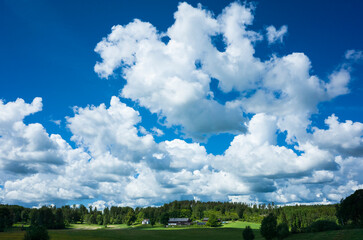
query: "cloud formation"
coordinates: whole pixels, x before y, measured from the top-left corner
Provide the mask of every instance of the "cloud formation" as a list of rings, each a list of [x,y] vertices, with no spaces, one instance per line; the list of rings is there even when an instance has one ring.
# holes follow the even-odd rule
[[[279,58],[276,54],[264,62],[255,56],[255,44],[264,38],[260,33],[251,29],[254,17],[253,6],[232,3],[217,16],[200,6],[195,8],[187,3],[180,3],[174,15],[175,21],[165,32],[161,32],[153,25],[137,19],[125,25],[115,25],[110,32],[95,48],[101,59],[94,68],[101,78],[121,77],[126,80],[119,96],[112,97],[109,103],[96,106],[74,107],[74,115],[66,117],[67,127],[72,135],[73,147],[58,134],[49,134],[40,123],[25,124],[23,119],[42,110],[42,100],[36,97],[30,104],[21,99],[9,103],[0,102],[0,187],[0,201],[9,203],[48,204],[79,200],[94,200],[94,206],[101,208],[111,205],[145,206],[179,199],[265,201],[280,203],[308,202],[321,203],[335,202],[363,185],[362,175],[363,167],[363,123],[350,121],[340,122],[334,113],[324,121],[328,128],[322,129],[312,125],[311,116],[318,113],[319,104],[350,93],[351,68],[347,63],[343,63],[325,79],[313,74],[311,62],[306,54],[294,52]],[[234,137],[227,149],[220,155],[209,154],[203,144],[212,134],[233,133]],[[157,115],[159,122],[146,128],[139,112],[125,103],[123,97]],[[278,30],[272,26],[267,28],[268,43],[282,42],[288,28],[284,25]],[[351,50],[345,53],[346,61],[358,61],[361,56],[361,51]],[[221,101],[215,97],[217,91],[221,94],[237,93],[232,100]],[[181,128],[181,135],[176,131],[177,138],[170,139],[167,132],[160,129],[176,130]],[[211,83],[216,80],[218,89],[214,89]]]
[[[325,120],[325,122],[329,128],[325,130],[314,127],[313,138],[314,143],[322,148],[324,148],[343,156],[363,156],[363,124],[359,122],[354,122],[347,120],[346,122],[342,123],[339,122],[337,117],[333,114]]]
[[[18,99],[14,102],[9,102],[5,104],[0,100],[0,166],[4,173],[4,178],[0,176],[0,184],[3,184],[6,179],[37,173],[57,172],[59,167],[73,161],[76,150],[71,149],[68,144],[62,139],[60,135],[55,134],[49,135],[41,124],[37,123],[29,124],[25,124],[23,121],[26,116],[39,112],[42,108],[42,98],[35,98],[30,104],[25,103],[23,99]]]

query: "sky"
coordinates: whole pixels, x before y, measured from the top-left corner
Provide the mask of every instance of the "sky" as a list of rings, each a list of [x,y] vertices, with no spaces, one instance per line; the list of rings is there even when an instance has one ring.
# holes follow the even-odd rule
[[[363,3],[357,0],[343,1],[239,1],[102,1],[98,0],[82,1],[0,0],[0,203],[28,206],[76,204],[91,204],[101,209],[107,206],[156,206],[175,200],[232,201],[251,203],[273,202],[277,204],[325,204],[338,202],[358,189],[363,188],[363,89],[363,35],[361,26]]]

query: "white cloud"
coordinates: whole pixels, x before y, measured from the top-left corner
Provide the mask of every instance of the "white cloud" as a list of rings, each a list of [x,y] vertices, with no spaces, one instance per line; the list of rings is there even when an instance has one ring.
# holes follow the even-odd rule
[[[247,97],[239,101],[247,112],[258,113],[267,113],[277,117],[278,126],[281,131],[287,131],[287,141],[294,141],[299,140],[306,141],[307,136],[306,131],[310,123],[309,119],[312,113],[316,113],[318,102],[327,101],[337,96],[348,93],[347,86],[350,79],[350,74],[346,69],[342,68],[330,76],[330,82],[324,82],[316,76],[310,74],[311,65],[310,61],[306,55],[302,53],[293,53],[281,58],[273,58],[268,64],[268,69],[262,82],[262,86],[251,97]]]
[[[50,121],[59,126],[61,125],[61,120],[52,120]]]
[[[161,147],[165,149],[171,159],[170,167],[174,168],[185,169],[199,169],[208,164],[208,158],[207,153],[205,148],[196,143],[189,144],[182,140],[176,139],[172,141],[166,141],[161,143]]]
[[[315,146],[309,143],[302,144],[296,147],[302,154],[298,156],[294,151],[283,146],[279,146],[275,145],[276,141],[276,135],[275,133],[277,129],[276,118],[263,114],[257,114],[251,120],[249,124],[249,133],[245,135],[239,135],[235,137],[230,146],[223,155],[217,156],[215,162],[211,165],[218,169],[222,169],[227,172],[233,173],[238,176],[247,177],[253,177],[258,176],[272,178],[282,178],[292,174],[296,175],[303,174],[314,169],[333,169],[336,167],[333,156],[329,152],[322,150]]]
[[[222,90],[229,91],[233,88],[242,89],[254,86],[254,80],[264,65],[253,57],[254,50],[252,44],[258,34],[245,30],[245,26],[251,24],[253,17],[250,9],[235,3],[230,5],[216,20],[211,13],[200,8],[194,8],[185,3],[181,3],[175,15],[175,23],[169,28],[165,34],[158,34],[155,28],[149,24],[137,20],[125,26],[114,26],[110,35],[97,45],[96,52],[100,53],[103,62],[96,65],[95,70],[103,77],[109,76],[115,68],[121,67],[127,83],[122,90],[122,96],[136,101],[154,113],[158,113],[160,117],[166,117],[166,126],[181,125],[186,135],[199,139],[211,133],[243,131],[242,123],[244,119],[238,105],[227,104],[223,105],[210,98],[210,76],[219,79]],[[225,35],[227,47],[225,52],[218,51],[212,43],[211,37],[220,34]],[[171,39],[165,45],[161,39],[165,35]],[[200,62],[203,66],[199,69],[195,62]],[[134,33],[143,30],[145,34],[136,34]],[[240,82],[241,77],[247,79]]]
[[[324,121],[330,127],[326,130],[313,127],[313,140],[317,145],[330,151],[345,155],[352,156],[363,156],[363,124],[359,122],[354,122],[347,120],[346,122],[340,123],[337,117],[333,114]]]
[[[327,91],[329,98],[333,98],[337,96],[342,95],[349,93],[348,84],[350,80],[350,75],[349,71],[343,68],[340,69],[340,70],[333,73],[329,76],[330,81],[326,86]]]
[[[286,34],[288,30],[288,27],[285,25],[283,25],[278,31],[274,26],[270,26],[266,28],[267,33],[267,39],[269,44],[276,43],[282,43],[283,41],[283,39]]]
[[[48,204],[56,202],[89,197],[83,194],[95,192],[94,190],[86,186],[82,186],[77,182],[73,179],[69,178],[69,176],[64,177],[64,176],[48,174],[37,174],[27,177],[14,181],[7,181],[4,186],[5,199],[9,202],[18,202],[31,203],[40,202],[44,204]]]
[[[156,40],[156,29],[152,25],[148,23],[144,23],[137,19],[132,23],[131,23],[124,28],[121,26],[115,26],[112,28],[112,32],[108,37],[103,39],[104,40],[96,45],[95,51],[101,55],[103,62],[101,63],[98,62],[95,66],[95,71],[102,77],[106,78],[113,73],[114,69],[118,67],[123,63],[127,65],[132,65],[135,61],[135,56],[132,54],[137,50],[139,41]]]
[[[55,202],[61,204],[70,199],[104,199],[96,202],[99,209],[106,206],[107,200],[133,206],[172,201],[186,196],[195,197],[202,200],[216,200],[221,201],[238,198],[249,199],[272,200],[276,202],[301,202],[313,200],[319,202],[325,199],[333,200],[359,186],[359,167],[352,172],[352,164],[357,164],[358,159],[334,159],[333,156],[310,143],[300,144],[297,149],[303,153],[299,155],[287,148],[276,146],[277,117],[264,114],[255,114],[248,126],[249,134],[236,136],[228,150],[221,156],[208,155],[204,147],[196,143],[189,143],[176,139],[156,144],[151,137],[151,145],[140,146],[145,136],[138,136],[136,126],[141,120],[137,112],[113,97],[109,109],[103,105],[76,109],[74,117],[67,119],[70,129],[75,133],[74,137],[81,148],[73,149],[58,135],[53,135],[49,138],[66,153],[62,154],[63,164],[57,167],[50,173],[38,173],[6,181],[1,192],[4,201],[15,203],[20,201],[25,202],[47,204]],[[336,193],[328,185],[322,193],[315,186],[323,183],[336,184],[344,176],[348,176],[347,185],[350,181],[355,184]],[[130,146],[117,139],[126,136],[137,146]],[[287,182],[293,174],[302,178]],[[341,165],[340,172],[335,172],[335,164]],[[339,125],[334,118],[331,125]],[[305,176],[314,171],[311,177]],[[356,125],[349,123],[348,128]],[[107,146],[112,141],[114,146]],[[88,150],[87,155],[82,149]],[[309,190],[305,184],[310,184]],[[36,150],[38,145],[31,148]],[[290,185],[285,189],[284,184]],[[140,156],[136,160],[133,156]]]
[[[254,22],[253,7],[234,3],[226,7],[219,16],[214,17],[212,13],[200,7],[194,8],[186,3],[180,3],[177,11],[174,15],[175,21],[165,33],[159,33],[153,25],[136,20],[125,26],[114,26],[109,36],[101,41],[95,49],[101,56],[103,62],[96,64],[95,71],[103,77],[107,77],[117,68],[121,68],[127,83],[122,90],[122,96],[130,99],[149,109],[153,113],[157,113],[160,119],[164,119],[167,127],[181,126],[187,137],[191,137],[195,140],[200,140],[214,133],[227,132],[236,134],[244,130],[243,110],[248,113],[265,113],[277,116],[278,126],[281,131],[287,131],[287,141],[306,140],[306,130],[310,123],[309,119],[312,113],[316,113],[318,103],[348,93],[348,84],[350,80],[349,69],[343,67],[331,74],[328,81],[324,81],[309,73],[312,67],[309,59],[304,53],[294,53],[280,58],[274,57],[265,62],[255,57],[254,43],[262,38],[260,34],[247,29]],[[219,88],[224,92],[238,91],[242,97],[222,104],[214,100],[214,94],[210,88],[211,77],[217,79]],[[274,26],[267,27],[269,43],[281,41],[288,28],[284,25],[278,31]],[[217,48],[213,41],[216,36],[223,40],[219,45],[224,45],[224,49]],[[166,36],[170,38],[165,44],[161,39]],[[354,56],[353,52],[347,55]],[[245,92],[250,90],[252,94]]]
[[[224,9],[221,15],[217,18],[226,47],[225,51],[220,52],[213,49],[203,56],[202,57],[203,70],[204,70],[214,78],[218,79],[220,89],[224,92],[229,92],[233,90],[243,91],[255,88],[260,80],[265,70],[265,66],[259,59],[254,57],[255,50],[253,45],[255,41],[261,40],[262,38],[258,33],[245,29],[252,24],[254,17],[251,8],[235,3],[233,3]]]
[[[318,171],[314,171],[312,174],[312,176],[306,176],[302,178],[298,179],[291,179],[290,182],[294,184],[298,184],[303,183],[303,184],[310,183],[315,183],[313,184],[322,183],[327,183],[333,181],[334,177],[334,173],[331,171],[322,170]]]
[[[363,58],[363,52],[361,51],[356,50],[352,49],[351,50],[347,50],[345,54],[345,58],[348,60],[352,60],[356,62],[362,60]]]
[[[263,39],[260,33],[249,30],[254,20],[254,8],[236,3],[229,4],[218,17],[200,6],[195,8],[186,3],[180,3],[174,16],[175,22],[162,34],[152,24],[136,20],[124,26],[114,26],[111,33],[96,46],[95,50],[103,60],[96,63],[94,70],[104,79],[114,75],[119,67],[126,81],[120,95],[158,115],[158,125],[145,128],[139,112],[123,103],[116,97],[112,97],[109,105],[74,107],[74,116],[67,118],[67,125],[77,146],[73,148],[58,134],[49,135],[40,123],[24,124],[24,117],[42,110],[42,100],[36,97],[29,105],[21,99],[7,103],[0,101],[0,174],[0,199],[4,202],[52,203],[78,199],[97,199],[92,205],[101,209],[112,204],[137,206],[151,205],[184,198],[225,201],[273,201],[281,203],[306,202],[335,202],[363,185],[362,140],[363,123],[348,121],[340,123],[334,114],[326,120],[329,129],[321,129],[311,126],[311,115],[318,112],[318,104],[349,92],[350,66],[344,63],[325,80],[313,74],[310,59],[303,53],[293,53],[280,57],[274,56],[264,62],[255,56],[254,44]],[[222,154],[216,156],[209,154],[204,146],[197,142],[215,134],[225,132],[236,134],[228,149]],[[192,144],[177,138],[159,142],[153,136],[164,136],[159,124],[163,124],[162,129],[180,127],[182,134],[176,133],[185,138],[192,137]],[[282,42],[288,27],[282,26],[278,31],[271,25],[267,30],[269,43]],[[347,61],[359,61],[362,52],[351,50],[344,55]],[[231,102],[216,98],[218,94],[228,94],[232,92],[238,94]],[[214,92],[210,85],[213,78],[218,80],[219,93]],[[287,144],[276,137],[280,134]]]
[[[27,104],[22,99],[18,99],[14,102],[4,103],[0,101],[0,171],[4,172],[3,176],[8,176],[7,174],[13,175],[11,176],[32,174],[40,172],[44,173],[57,171],[59,167],[74,160],[73,156],[77,150],[72,150],[69,146],[59,135],[55,134],[49,135],[41,124],[37,123],[29,124],[24,124],[23,120],[26,116],[34,113],[40,111],[42,107],[42,103],[40,98],[35,98],[31,104]],[[0,182],[7,180],[0,177]]]
[[[97,209],[98,211],[102,211],[107,207],[107,203],[106,202],[102,200],[97,200],[99,201],[96,201],[92,203],[88,204],[88,207],[90,207],[91,205],[92,209],[98,208]]]
[[[164,132],[162,130],[155,127],[154,127],[151,129],[153,133],[157,136],[163,136],[164,134]]]
[[[6,124],[7,123],[11,123],[23,120],[25,116],[38,112],[42,110],[42,99],[38,97],[33,100],[31,104],[29,104],[25,103],[23,99],[18,98],[15,102],[9,102],[6,104],[4,104],[3,100],[0,100],[0,120],[2,125]]]
[[[154,147],[154,140],[152,136],[148,134],[141,136],[138,135],[138,129],[134,126],[139,123],[141,119],[138,112],[122,103],[120,101],[117,97],[112,97],[109,109],[103,104],[97,107],[93,106],[82,108],[75,108],[75,116],[71,118],[67,118],[68,126],[73,133],[72,140],[76,142],[79,146],[84,148],[91,152],[92,156],[96,158],[102,156],[106,153],[109,153],[113,156],[125,161],[130,161],[137,162],[141,160],[147,152]]]

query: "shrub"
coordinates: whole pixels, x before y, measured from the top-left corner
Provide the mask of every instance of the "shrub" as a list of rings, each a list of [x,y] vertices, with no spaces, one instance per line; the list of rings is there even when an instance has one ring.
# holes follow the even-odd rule
[[[285,238],[289,235],[289,228],[287,224],[286,223],[282,223],[277,226],[277,236],[279,240],[281,240]]]
[[[312,223],[310,226],[309,230],[312,232],[319,232],[333,230],[338,230],[339,228],[339,226],[334,222],[326,220],[319,220],[317,221]]]
[[[30,226],[25,233],[24,238],[24,240],[49,240],[50,238],[47,231],[46,227],[42,226]]]
[[[251,226],[246,226],[246,227],[243,231],[243,239],[246,240],[253,240],[255,237],[253,232],[251,228],[249,227]]]

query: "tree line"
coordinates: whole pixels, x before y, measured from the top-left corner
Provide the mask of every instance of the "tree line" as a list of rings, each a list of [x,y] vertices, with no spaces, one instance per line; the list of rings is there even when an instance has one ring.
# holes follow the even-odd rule
[[[357,190],[355,193],[348,197],[339,204],[329,205],[316,205],[306,206],[302,205],[288,206],[277,206],[273,203],[267,204],[254,204],[223,202],[175,201],[156,207],[137,208],[114,206],[105,208],[102,212],[96,208],[91,206],[87,207],[83,205],[63,206],[59,208],[55,206],[45,206],[38,209],[34,208],[27,208],[15,205],[0,205],[0,231],[10,227],[15,223],[19,223],[44,226],[49,229],[59,229],[64,228],[73,223],[82,223],[103,225],[114,224],[141,224],[143,219],[150,219],[151,226],[158,222],[165,225],[168,223],[169,218],[190,218],[192,221],[207,218],[215,217],[221,221],[240,220],[251,222],[261,223],[265,217],[271,214],[276,217],[277,224],[283,223],[287,225],[292,232],[296,233],[306,231],[314,222],[321,221],[335,222],[344,225],[352,224],[357,225],[363,225],[363,190]]]

